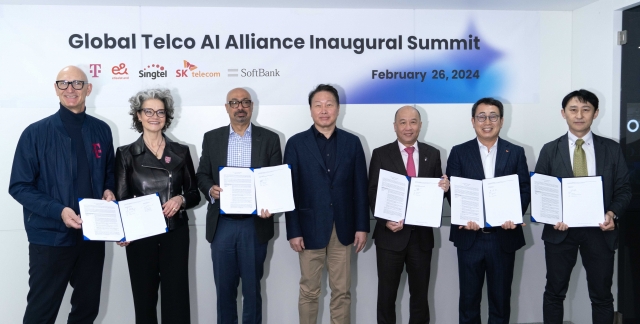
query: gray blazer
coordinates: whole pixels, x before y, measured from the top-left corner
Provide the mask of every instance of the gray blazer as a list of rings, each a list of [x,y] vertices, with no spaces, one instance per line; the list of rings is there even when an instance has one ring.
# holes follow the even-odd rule
[[[622,217],[631,199],[632,195],[628,169],[620,145],[613,140],[593,134],[593,138],[596,164],[596,175],[602,176],[604,200],[604,213],[611,211],[619,217]],[[544,145],[541,151],[534,172],[552,176],[566,178],[574,176],[570,157],[568,138],[568,133]],[[546,224],[543,231],[542,239],[547,242],[558,244],[566,238],[568,231],[559,231],[554,229],[552,225]],[[612,231],[602,232],[610,250],[615,250],[618,245],[618,228]]]
[[[220,210],[220,204],[218,199],[212,205],[209,199],[209,191],[212,186],[219,184],[219,166],[226,166],[230,126],[224,126],[205,133],[203,141],[202,154],[196,175],[198,182],[198,187],[208,201],[207,207],[206,226],[206,239],[212,243],[215,234]],[[274,166],[282,164],[282,155],[279,137],[276,133],[261,127],[256,126],[252,124],[251,167],[261,167]],[[258,239],[261,243],[265,243],[274,236],[274,222],[273,217],[263,219],[255,216],[254,221]]]

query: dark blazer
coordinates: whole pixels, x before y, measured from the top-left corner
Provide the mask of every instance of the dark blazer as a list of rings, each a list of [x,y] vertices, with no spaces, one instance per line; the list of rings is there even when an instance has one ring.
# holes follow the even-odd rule
[[[372,156],[369,169],[369,186],[368,193],[371,212],[375,212],[375,206],[379,175],[381,169],[400,174],[407,175],[406,168],[399,149],[398,140],[373,150]],[[414,232],[419,233],[420,247],[424,250],[432,249],[434,245],[433,229],[429,227],[405,225],[402,230],[394,233],[386,227],[387,219],[376,218],[377,220],[373,235],[376,246],[393,251],[402,251],[408,244],[411,234],[411,227],[414,227]],[[418,168],[418,177],[439,178],[442,176],[442,169],[441,165],[440,152],[432,146],[418,142],[419,161]]]
[[[158,163],[152,155],[145,154],[146,146],[142,136],[131,144],[119,147],[116,153],[116,189],[115,193],[117,200],[124,200],[158,192],[162,205],[176,195],[183,195],[186,204],[172,218],[164,218],[170,231],[186,224],[188,219],[186,209],[196,207],[201,199],[197,186],[194,167],[188,146],[174,142],[165,136],[166,155],[169,159],[161,160],[163,168],[157,167]]]
[[[286,145],[283,163],[291,165],[294,196],[296,210],[286,213],[287,239],[303,237],[305,249],[318,249],[326,247],[329,242],[334,223],[339,241],[345,246],[353,243],[356,231],[369,232],[370,228],[367,193],[367,171],[363,149],[359,137],[337,128],[337,154],[334,168],[333,181],[329,176],[319,149],[312,129],[291,136]]]
[[[198,180],[198,187],[208,201],[207,207],[206,230],[206,238],[209,242],[213,242],[219,216],[220,208],[219,199],[212,205],[210,201],[209,190],[214,184],[219,186],[219,166],[226,166],[230,126],[228,125],[212,130],[204,134],[202,154],[196,175]],[[252,124],[251,163],[251,167],[263,167],[274,166],[282,164],[282,155],[279,137],[276,133],[261,127]],[[258,217],[254,217],[254,221],[257,235],[259,242],[264,243],[274,236],[274,222],[273,217],[265,219]]]
[[[530,201],[530,176],[523,148],[498,137],[496,159],[494,176],[497,177],[518,174],[520,186],[520,196],[523,216],[527,209]],[[450,177],[454,176],[479,180],[485,179],[484,171],[477,138],[453,147],[448,159],[446,173]],[[521,248],[525,243],[522,226],[518,225],[514,230],[504,230],[500,227],[496,227],[498,239],[504,252],[513,252]],[[453,242],[456,247],[463,250],[468,250],[474,243],[476,236],[476,232],[463,229],[459,229],[457,225],[451,225],[449,240]],[[446,197],[450,200],[450,190]]]
[[[596,175],[602,176],[604,200],[604,213],[611,210],[617,217],[622,217],[632,197],[628,169],[620,145],[613,140],[593,134],[593,138],[596,164]],[[564,178],[573,177],[573,170],[570,158],[568,133],[544,145],[541,151],[534,172]],[[542,239],[547,242],[558,244],[566,238],[568,231],[559,231],[554,229],[552,225],[546,224],[543,231]],[[614,251],[618,245],[618,227],[611,231],[602,232],[609,248]]]

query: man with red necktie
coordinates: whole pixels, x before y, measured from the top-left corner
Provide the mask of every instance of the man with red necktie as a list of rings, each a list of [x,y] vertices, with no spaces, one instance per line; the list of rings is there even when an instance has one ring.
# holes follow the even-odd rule
[[[429,227],[405,225],[402,220],[398,222],[378,218],[373,236],[376,246],[378,278],[377,323],[396,323],[396,299],[401,275],[406,263],[410,294],[410,316],[409,323],[429,323],[428,290],[432,252],[434,245],[433,229]],[[438,185],[446,192],[449,188],[449,182],[442,172],[440,153],[435,147],[417,141],[422,125],[420,112],[412,106],[404,106],[397,110],[393,125],[398,139],[391,143],[377,148],[373,151],[369,171],[369,187],[368,192],[371,211],[374,211],[375,207],[379,175],[381,169],[413,177],[443,178]]]

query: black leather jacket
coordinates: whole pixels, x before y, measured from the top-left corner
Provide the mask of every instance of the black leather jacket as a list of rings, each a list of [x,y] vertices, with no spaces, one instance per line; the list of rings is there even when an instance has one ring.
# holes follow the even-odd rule
[[[117,148],[115,173],[116,177],[116,200],[123,200],[158,192],[162,205],[171,198],[182,194],[186,202],[172,218],[165,218],[167,227],[171,230],[187,224],[188,217],[185,209],[194,207],[199,203],[201,198],[197,186],[197,181],[188,146],[171,141],[165,135],[165,153],[159,161],[151,152],[147,152],[147,148],[141,135],[138,140],[131,144]]]

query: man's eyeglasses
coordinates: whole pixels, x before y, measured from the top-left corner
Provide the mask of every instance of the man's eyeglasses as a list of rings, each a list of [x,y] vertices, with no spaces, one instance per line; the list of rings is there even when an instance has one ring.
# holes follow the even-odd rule
[[[240,104],[241,104],[243,108],[248,108],[251,106],[252,102],[252,101],[248,99],[245,99],[240,101],[236,100],[232,100],[228,102],[228,105],[232,108],[238,108]]]
[[[155,114],[156,115],[160,118],[164,118],[166,115],[166,113],[164,109],[160,109],[156,111],[150,108],[143,108],[142,111],[147,117],[151,117]]]
[[[481,123],[486,121],[487,117],[485,114],[480,114],[474,117],[478,122],[482,122]],[[496,122],[499,120],[500,116],[497,114],[490,114],[488,117],[491,122]]]
[[[76,90],[79,90],[83,89],[85,83],[89,83],[87,81],[75,80],[71,81],[61,80],[57,80],[55,83],[60,90],[66,90],[69,86],[71,83],[72,88]]]

